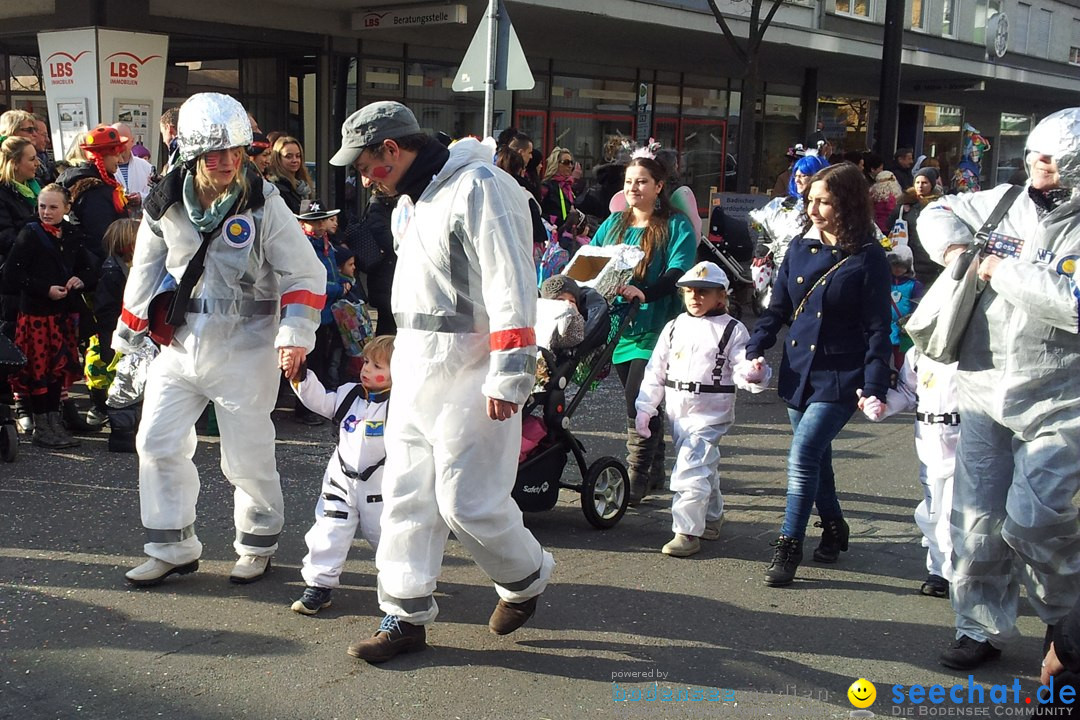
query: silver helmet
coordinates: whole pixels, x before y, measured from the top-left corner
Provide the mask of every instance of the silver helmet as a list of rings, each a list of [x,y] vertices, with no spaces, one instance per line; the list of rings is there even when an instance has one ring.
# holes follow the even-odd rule
[[[1068,108],[1056,112],[1041,120],[1032,131],[1027,140],[1026,147],[1027,153],[1036,153],[1053,157],[1057,165],[1061,186],[1073,189],[1074,193],[1080,190],[1080,108]],[[1025,157],[1025,163],[1030,176],[1030,164]]]
[[[247,112],[237,100],[230,96],[217,93],[199,93],[188,98],[180,107],[177,125],[178,140],[181,161],[188,162],[208,152],[238,147],[246,147],[252,143],[253,136]]]

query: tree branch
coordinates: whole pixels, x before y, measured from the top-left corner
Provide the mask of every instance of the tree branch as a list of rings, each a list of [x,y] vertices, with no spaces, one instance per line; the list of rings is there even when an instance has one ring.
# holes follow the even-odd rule
[[[764,35],[774,18],[782,4],[784,0],[771,0],[772,5],[764,20],[751,38],[755,51],[761,44]],[[762,0],[754,0],[755,7],[759,6]]]
[[[708,0],[709,5],[715,20],[735,53],[737,58],[744,68],[749,64],[749,55],[746,49],[743,48],[738,39],[733,33],[728,25],[715,0]]]

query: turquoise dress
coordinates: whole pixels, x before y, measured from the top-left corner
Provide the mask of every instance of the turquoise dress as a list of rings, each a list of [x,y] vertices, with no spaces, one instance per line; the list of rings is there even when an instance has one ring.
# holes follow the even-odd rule
[[[682,310],[682,303],[677,291],[663,297],[642,304],[636,317],[619,341],[613,355],[613,363],[622,363],[637,359],[648,360],[664,326]],[[655,253],[647,269],[644,282],[633,279],[630,284],[644,291],[669,270],[676,269],[681,273],[690,269],[696,262],[697,239],[689,219],[676,211],[669,220],[667,243],[661,250]],[[597,230],[590,244],[600,246],[617,244],[618,239],[615,228],[621,214],[613,214],[606,219]],[[644,229],[631,227],[625,230],[623,242],[628,245],[640,245]]]

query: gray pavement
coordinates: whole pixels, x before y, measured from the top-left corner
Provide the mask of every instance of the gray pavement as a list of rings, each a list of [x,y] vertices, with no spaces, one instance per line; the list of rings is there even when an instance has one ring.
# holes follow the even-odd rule
[[[909,416],[876,425],[854,419],[837,442],[836,465],[842,503],[852,528],[851,548],[835,566],[816,565],[808,558],[819,531],[811,528],[807,557],[792,588],[767,589],[761,579],[784,508],[784,465],[789,438],[785,411],[773,392],[739,396],[737,427],[722,445],[727,518],[720,538],[695,558],[677,560],[658,553],[670,536],[670,494],[648,501],[607,532],[595,531],[584,519],[577,496],[566,490],[554,511],[526,516],[526,523],[557,559],[555,577],[531,623],[509,637],[494,637],[484,627],[497,595],[458,543],[450,541],[438,597],[442,615],[429,632],[430,649],[376,667],[353,660],[343,652],[350,641],[374,632],[379,621],[372,550],[358,540],[331,608],[310,619],[287,609],[302,590],[299,567],[323,468],[332,447],[328,429],[297,426],[286,411],[278,413],[278,459],[286,499],[287,523],[271,575],[253,586],[230,585],[226,577],[233,561],[230,488],[219,472],[217,439],[202,437],[196,458],[203,478],[197,525],[206,549],[199,572],[143,591],[126,585],[121,574],[142,559],[135,458],[107,453],[105,436],[87,437],[75,451],[46,452],[23,443],[18,461],[0,467],[0,718],[417,718],[690,718],[705,717],[842,718],[853,712],[846,690],[860,676],[877,685],[876,715],[1016,715],[1030,710],[1023,700],[1036,691],[1043,627],[1024,602],[1019,625],[1025,637],[998,661],[974,673],[975,684],[1009,684],[1009,703],[918,705],[892,703],[893,685],[963,684],[966,700],[968,676],[939,667],[935,657],[952,638],[952,614],[947,601],[922,597],[916,591],[925,574],[924,553],[911,515],[919,496]],[[614,376],[595,391],[573,419],[591,458],[623,454],[622,393]],[[669,702],[628,699],[652,691],[694,693],[713,700]]]

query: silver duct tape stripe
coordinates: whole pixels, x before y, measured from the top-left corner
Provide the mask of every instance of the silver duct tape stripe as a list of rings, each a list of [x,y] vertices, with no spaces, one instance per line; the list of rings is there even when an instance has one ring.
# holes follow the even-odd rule
[[[490,357],[490,370],[497,374],[535,374],[537,366],[535,354],[527,354],[519,352],[512,353],[493,353]]]
[[[407,613],[412,614],[418,613],[430,609],[433,605],[433,597],[430,595],[417,598],[399,598],[387,595],[383,598],[388,602],[392,603],[400,608]]]
[[[461,334],[475,332],[473,317],[466,315],[432,315],[420,313],[395,313],[394,317],[398,327],[412,330]]]
[[[274,315],[278,308],[278,302],[274,300],[237,300],[202,298],[190,299],[187,306],[187,312],[199,314],[214,314],[247,316],[262,315]]]
[[[510,583],[496,582],[496,584],[503,588],[514,592],[518,592],[526,589],[540,578],[541,569],[539,567],[537,570],[525,578],[515,582]]]
[[[281,318],[300,318],[310,320],[318,324],[320,320],[320,311],[310,306],[301,304],[292,303],[282,307]]]
[[[257,535],[240,532],[237,539],[240,544],[252,547],[271,547],[278,543],[280,533],[269,535]]]
[[[188,526],[180,529],[156,529],[146,528],[146,535],[149,542],[154,543],[178,543],[195,536],[194,524]]]

